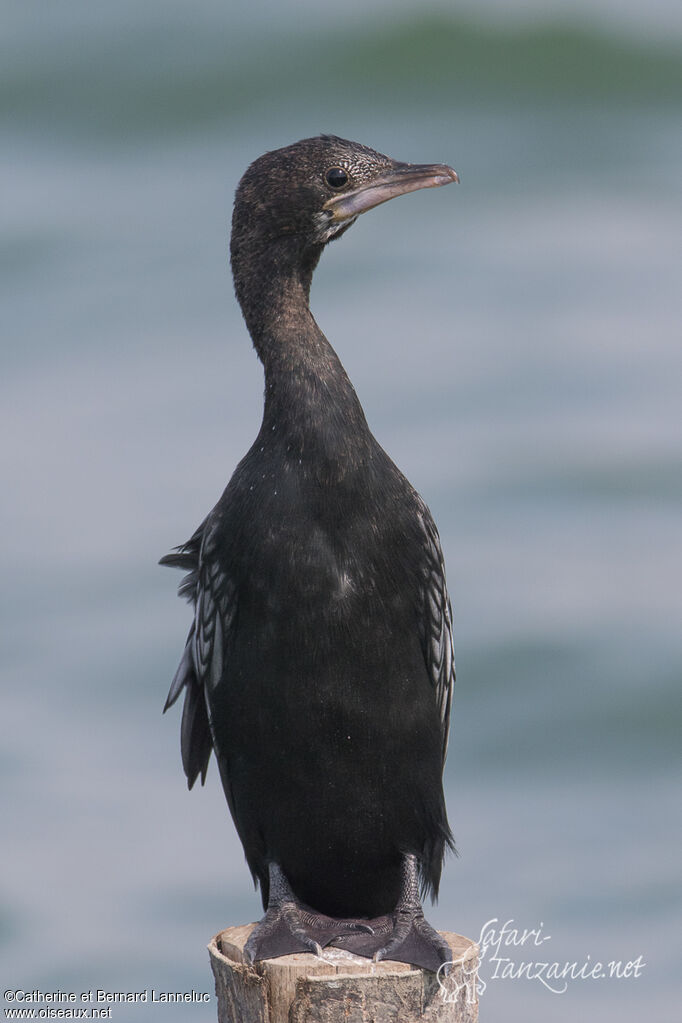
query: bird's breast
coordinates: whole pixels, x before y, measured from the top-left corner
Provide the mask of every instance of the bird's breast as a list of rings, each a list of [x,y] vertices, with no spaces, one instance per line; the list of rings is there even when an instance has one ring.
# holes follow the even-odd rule
[[[377,616],[383,606],[399,625],[404,605],[412,605],[413,591],[405,572],[410,529],[404,505],[370,463],[362,460],[321,477],[317,458],[310,458],[310,450],[274,431],[262,432],[226,494],[230,522],[225,531],[238,579],[241,606],[246,600],[269,619],[307,616],[326,625],[348,616],[357,623],[365,615]]]

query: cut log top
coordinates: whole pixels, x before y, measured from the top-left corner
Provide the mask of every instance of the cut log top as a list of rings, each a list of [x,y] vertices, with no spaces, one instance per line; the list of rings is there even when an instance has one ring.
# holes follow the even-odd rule
[[[478,1019],[478,998],[476,988],[476,972],[479,950],[475,942],[458,934],[441,932],[452,949],[453,966],[448,976],[439,978],[433,973],[398,962],[384,961],[377,963],[340,949],[326,948],[323,956],[301,953],[258,962],[253,966],[244,960],[243,949],[254,924],[228,928],[213,938],[208,947],[215,980],[218,1003],[218,1023],[367,1023],[475,1023]]]

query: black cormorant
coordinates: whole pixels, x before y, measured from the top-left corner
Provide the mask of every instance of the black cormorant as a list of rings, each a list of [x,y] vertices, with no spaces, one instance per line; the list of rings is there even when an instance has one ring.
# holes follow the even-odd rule
[[[454,674],[451,612],[438,533],[427,506],[372,436],[350,379],[308,308],[311,278],[326,243],[342,235],[360,214],[398,195],[459,180],[450,166],[399,163],[363,145],[323,135],[263,155],[248,168],[237,189],[232,223],[231,258],[236,294],[265,374],[264,418],[257,439],[238,466],[219,502],[189,540],[161,563],[190,570],[179,589],[196,607],[185,651],[169,692],[166,709],[185,691],[181,733],[182,758],[190,789],[200,774],[203,782],[214,749],[225,793],[253,877],[260,885],[266,914],[251,935],[246,952],[254,960],[334,943],[365,955],[402,960],[436,970],[451,951],[424,918],[419,894],[437,894],[445,848],[452,844],[442,787]]]

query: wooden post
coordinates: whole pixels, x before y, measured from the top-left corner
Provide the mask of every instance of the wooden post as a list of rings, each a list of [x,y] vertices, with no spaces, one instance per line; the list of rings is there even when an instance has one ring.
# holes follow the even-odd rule
[[[215,980],[218,1005],[218,1023],[395,1023],[478,1023],[477,976],[478,946],[470,939],[448,932],[441,933],[452,949],[453,966],[448,976],[439,978],[433,973],[401,963],[386,961],[377,963],[340,949],[326,948],[323,957],[305,953],[290,955],[251,964],[244,960],[243,949],[254,924],[224,929],[208,945]]]

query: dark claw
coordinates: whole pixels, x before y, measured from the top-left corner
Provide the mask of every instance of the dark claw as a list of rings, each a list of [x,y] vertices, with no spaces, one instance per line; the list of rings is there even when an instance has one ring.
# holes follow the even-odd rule
[[[451,949],[424,917],[419,897],[416,861],[413,856],[405,856],[402,891],[398,905],[392,914],[367,921],[356,919],[335,919],[316,912],[298,901],[281,869],[275,864],[270,864],[270,898],[265,916],[254,928],[243,950],[250,962],[301,952],[310,952],[320,955],[325,947],[330,945],[376,961],[388,959],[413,965],[435,972],[440,969],[446,976],[450,969]]]
[[[299,902],[278,864],[270,864],[270,896],[265,916],[253,929],[243,951],[250,963],[298,952],[311,952],[318,955],[337,938],[351,938],[355,935],[373,935],[374,931],[370,924],[360,920],[338,920],[316,912]]]
[[[425,919],[419,898],[419,890],[417,862],[413,855],[406,855],[403,862],[403,877],[400,900],[392,917],[393,927],[390,937],[373,955],[375,961],[387,959],[403,962],[436,972],[442,968],[447,974],[452,954],[450,947],[439,934]]]
[[[315,935],[310,933],[303,921],[300,909],[293,902],[269,907],[264,918],[254,927],[244,948],[244,952],[251,964],[258,960],[267,959],[297,952],[310,952],[314,954],[321,954],[322,948]]]
[[[424,918],[422,910],[418,908],[410,911],[400,910],[396,913],[396,924],[390,940],[374,954],[373,959],[379,961],[387,959],[412,964],[435,972],[442,968],[447,975],[452,955],[451,949],[438,933]]]

